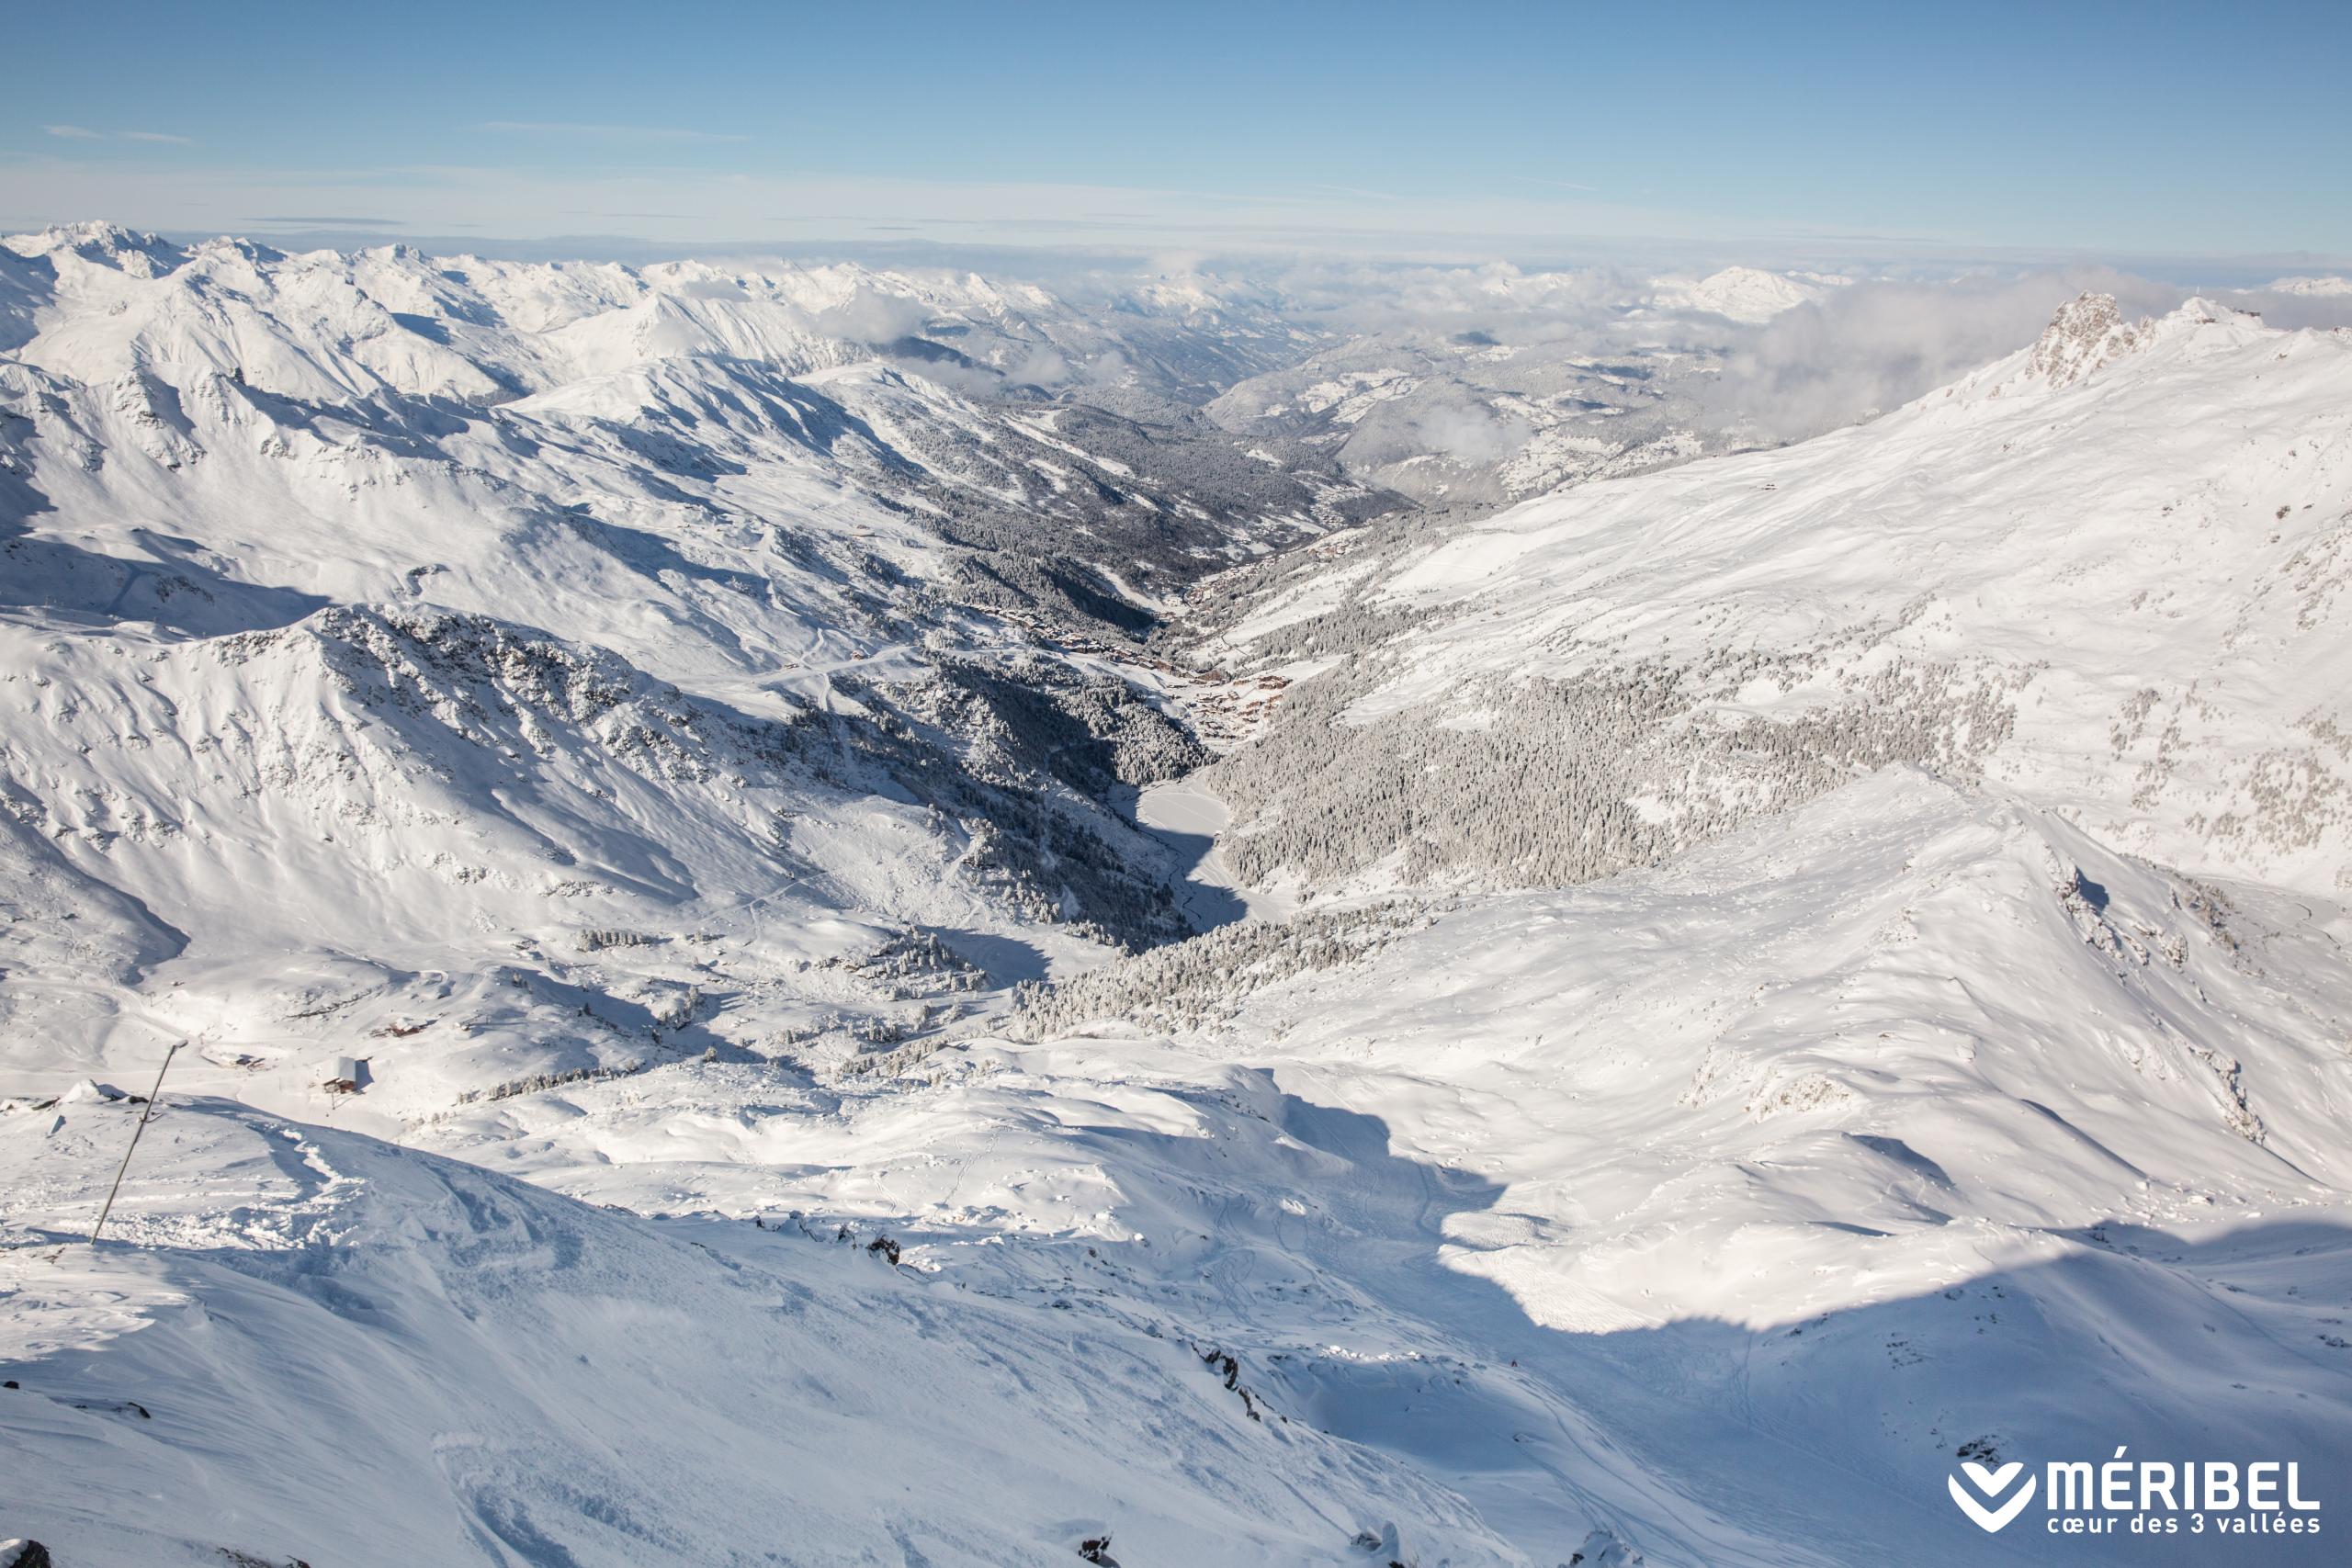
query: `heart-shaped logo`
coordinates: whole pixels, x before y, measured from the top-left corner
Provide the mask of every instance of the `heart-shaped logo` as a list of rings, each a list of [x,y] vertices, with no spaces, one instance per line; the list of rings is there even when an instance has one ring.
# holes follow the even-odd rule
[[[1996,1532],[2007,1525],[2031,1502],[2037,1490],[2033,1478],[2029,1474],[2023,1485],[2005,1503],[1995,1508],[1979,1502],[1956,1476],[1948,1476],[1948,1490],[1956,1504],[1967,1517],[1987,1532]],[[2023,1461],[2011,1461],[1994,1471],[1974,1461],[1965,1461],[1962,1467],[1989,1500],[1996,1500],[2025,1468]]]

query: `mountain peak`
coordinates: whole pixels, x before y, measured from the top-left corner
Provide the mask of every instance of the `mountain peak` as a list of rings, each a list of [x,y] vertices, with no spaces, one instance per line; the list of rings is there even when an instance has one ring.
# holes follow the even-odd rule
[[[1658,279],[1657,303],[1668,308],[1702,310],[1749,324],[1759,324],[1786,310],[1817,298],[1825,290],[1817,282],[1801,281],[1787,275],[1734,265],[1693,282],[1680,279]]]
[[[19,254],[30,257],[70,251],[90,260],[146,277],[170,271],[181,258],[178,252],[158,234],[130,230],[108,221],[95,220],[51,226],[37,232],[10,237],[6,243]]]
[[[2152,323],[2146,318],[2135,323],[2125,323],[2114,295],[2087,290],[2060,307],[2030,352],[2030,371],[2054,387],[2071,385],[2138,346]]]
[[[2161,317],[2146,316],[2127,322],[2113,295],[2087,291],[2061,306],[2029,354],[2029,372],[2056,389],[2075,384],[2127,355],[2145,354],[2157,344],[2221,326],[2226,336],[2264,331],[2261,316],[2219,303],[2202,296],[2191,297]]]

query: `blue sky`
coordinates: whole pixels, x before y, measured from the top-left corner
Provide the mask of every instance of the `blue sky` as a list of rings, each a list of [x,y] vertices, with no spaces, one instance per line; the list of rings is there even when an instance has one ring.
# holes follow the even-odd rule
[[[0,224],[93,216],[174,231],[341,229],[525,240],[597,235],[667,245],[826,240],[1329,250],[1464,256],[1644,240],[1865,254],[2216,255],[2352,253],[2352,6],[1500,6],[1446,9],[1382,6],[628,6],[587,0],[569,7],[92,5],[17,8],[0,115]]]

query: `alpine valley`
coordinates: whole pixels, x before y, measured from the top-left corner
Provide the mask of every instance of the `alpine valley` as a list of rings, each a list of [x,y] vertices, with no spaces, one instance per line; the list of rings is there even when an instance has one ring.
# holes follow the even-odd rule
[[[1038,286],[959,271],[786,262],[547,263],[167,240],[92,222],[0,243],[0,1530],[88,1565],[1402,1564],[1413,1568],[2025,1562],[2051,1540],[1981,1531],[1944,1495],[1961,1462],[2298,1458],[2324,1529],[2265,1542],[2265,1562],[2340,1562],[2352,1409],[2352,332],[2275,327],[2216,296],[2143,314],[2100,292],[2046,299],[2041,336],[1792,440],[1742,356],[1871,279],[1798,270],[1399,272],[1446,304],[1375,319],[1290,279],[1167,270]],[[2072,1538],[2067,1562],[2211,1563],[2210,1537]],[[148,1113],[99,1242],[85,1239]]]

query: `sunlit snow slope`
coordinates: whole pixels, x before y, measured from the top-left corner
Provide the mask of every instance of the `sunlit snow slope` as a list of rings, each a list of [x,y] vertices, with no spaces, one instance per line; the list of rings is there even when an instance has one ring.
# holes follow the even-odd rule
[[[1326,671],[1293,692],[1288,740],[1230,760],[1216,787],[1238,809],[1231,859],[1249,879],[1465,870],[1490,883],[1540,885],[1642,863],[1891,761],[1947,767],[2004,784],[2072,817],[2108,843],[2189,869],[2247,875],[2340,897],[2352,889],[2352,334],[2283,331],[2199,302],[2154,321],[2124,322],[2109,299],[2086,297],[2065,309],[2039,344],[1876,422],[1788,448],[1586,486],[1436,536],[1408,525],[1236,577],[1209,619],[1215,655],[1245,667],[1321,658]],[[1433,773],[1457,788],[1407,787]]]

